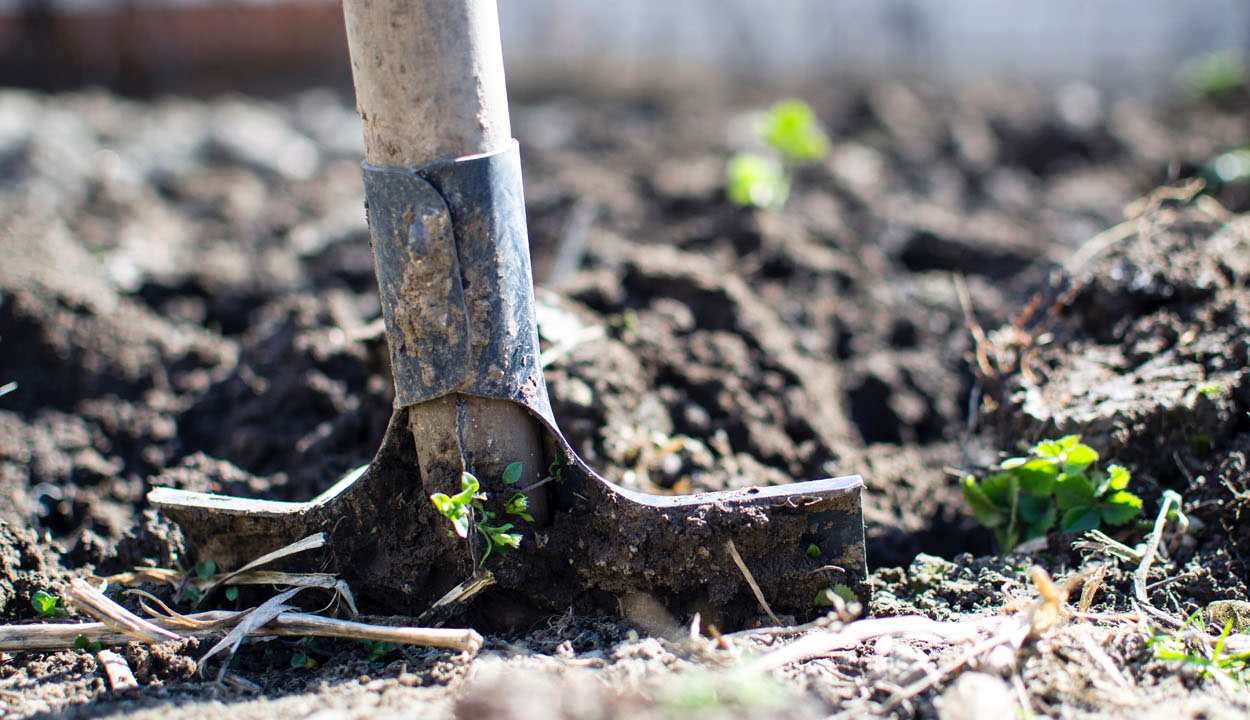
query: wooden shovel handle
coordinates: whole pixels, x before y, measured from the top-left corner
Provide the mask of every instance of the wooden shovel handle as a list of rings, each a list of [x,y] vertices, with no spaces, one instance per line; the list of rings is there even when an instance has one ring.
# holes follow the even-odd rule
[[[358,109],[364,132],[367,162],[377,167],[417,168],[437,160],[506,149],[511,137],[496,0],[343,0],[343,6]]]

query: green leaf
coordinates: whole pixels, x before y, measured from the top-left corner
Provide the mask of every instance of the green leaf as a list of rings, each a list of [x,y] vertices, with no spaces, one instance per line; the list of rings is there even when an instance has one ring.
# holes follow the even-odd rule
[[[1065,449],[1064,445],[1064,441],[1073,436],[1069,436],[1058,440],[1044,440],[1039,442],[1031,449],[1031,453],[1040,458],[1057,461],[1060,459]]]
[[[1048,508],[1046,516],[1035,523],[1031,524],[1025,524],[1022,529],[1022,539],[1029,540],[1047,536],[1051,529],[1057,516],[1057,510],[1053,505]]]
[[[1023,532],[1023,538],[1026,540],[1045,535],[1054,524],[1057,512],[1054,502],[1049,495],[1038,495],[1027,491],[1021,494],[1018,507],[1018,516]]]
[[[195,567],[195,575],[201,580],[206,582],[211,580],[216,572],[216,566],[213,560],[209,559],[198,562]]]
[[[1064,472],[1071,473],[1078,473],[1098,460],[1098,453],[1090,446],[1080,443],[1075,443],[1063,453],[1062,464]]]
[[[507,548],[519,548],[521,537],[520,533],[508,533],[501,532],[492,535],[492,540],[497,548],[501,553],[506,551]]]
[[[805,553],[809,558],[814,559],[819,558],[821,554],[821,550],[819,546],[815,543],[811,543],[806,547]]]
[[[1109,489],[1117,491],[1126,490],[1131,478],[1131,472],[1122,466],[1113,464],[1108,467],[1109,477]]]
[[[480,484],[477,478],[469,472],[462,472],[461,487],[461,491],[452,497],[453,502],[459,505],[468,505],[475,495],[480,489]]]
[[[998,540],[1001,551],[1005,553],[1010,552],[1017,545],[1018,539],[1018,532],[1014,521],[996,530],[996,536]]]
[[[533,521],[532,516],[528,514],[528,499],[523,493],[517,492],[507,502],[505,508],[505,512],[509,514],[516,515],[529,522]]]
[[[506,467],[502,477],[503,482],[507,485],[515,484],[520,478],[523,468],[522,462],[513,462]]]
[[[962,490],[965,499],[978,521],[989,528],[995,528],[1002,524],[1006,518],[1005,514],[995,505],[976,482],[974,476],[968,475],[963,478]]]
[[[310,669],[315,668],[316,664],[312,657],[301,651],[293,654],[290,661],[291,668],[302,669]]]
[[[750,153],[739,153],[731,158],[726,167],[725,192],[730,201],[742,207],[779,207],[784,204],[789,192],[789,182],[781,165],[773,159]]]
[[[44,617],[55,617],[60,609],[57,606],[60,601],[58,597],[42,590],[38,590],[31,595],[31,604],[38,614]]]
[[[1142,502],[1139,497],[1125,491],[1119,491],[1104,500],[1099,506],[1102,519],[1110,525],[1123,525],[1138,515],[1141,510]]]
[[[446,517],[450,518],[456,505],[450,497],[443,493],[435,493],[430,496],[430,499],[440,514]]]
[[[1012,470],[1021,467],[1029,461],[1030,457],[1014,457],[1004,460],[1000,465],[1001,470]]]
[[[1075,533],[1087,531],[1098,527],[1100,516],[1099,508],[1092,506],[1082,506],[1069,509],[1063,516],[1060,527],[1066,532]]]
[[[468,504],[471,500],[471,496],[464,498],[463,503],[456,500],[464,494],[462,493],[452,498],[442,493],[435,493],[430,496],[431,501],[439,512],[452,523],[455,534],[462,538],[467,537],[469,529],[470,511]]]
[[[1054,487],[1054,492],[1060,509],[1066,510],[1080,506],[1091,505],[1095,497],[1094,489],[1088,478],[1080,474],[1068,474],[1064,473],[1058,478]]]
[[[376,662],[380,660],[385,656],[398,649],[398,645],[384,641],[365,641],[365,644],[368,649],[368,654],[370,662]]]
[[[1058,474],[1058,469],[1054,463],[1046,460],[1036,459],[1028,462],[1021,466],[1010,471],[1017,478],[1022,489],[1039,494],[1049,494],[1052,490],[1056,478]]]
[[[73,644],[73,649],[90,652],[99,652],[103,647],[101,641],[89,641],[86,636],[79,634],[75,638]]]
[[[798,163],[817,160],[825,156],[829,150],[829,143],[820,128],[813,111],[806,103],[795,99],[787,99],[775,103],[764,117],[764,123],[761,134],[762,139],[792,163]]]
[[[239,593],[238,587],[234,586],[230,586],[225,589],[224,594],[227,600],[232,601],[237,600]]]
[[[470,522],[470,513],[468,508],[461,507],[459,513],[450,518],[455,532],[458,537],[464,538],[468,537]]]
[[[832,592],[849,604],[858,602],[859,600],[854,591],[847,585],[843,583],[837,583],[832,587]]]
[[[988,475],[981,484],[981,488],[985,495],[999,510],[1008,514],[1013,512],[1020,487],[1020,483],[1014,472],[1004,472]]]

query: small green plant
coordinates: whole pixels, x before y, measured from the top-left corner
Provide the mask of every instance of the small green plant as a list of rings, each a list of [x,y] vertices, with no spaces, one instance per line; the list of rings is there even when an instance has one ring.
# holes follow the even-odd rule
[[[213,560],[209,559],[198,562],[194,568],[196,576],[202,581],[207,582],[211,581],[216,572],[216,566]]]
[[[379,662],[386,656],[398,649],[399,646],[393,643],[378,640],[380,641],[363,641],[368,653],[368,660],[375,663]]]
[[[1057,522],[1064,532],[1083,532],[1103,525],[1123,525],[1138,515],[1141,509],[1141,499],[1126,490],[1131,477],[1127,468],[1111,464],[1105,472],[1096,468],[1099,454],[1074,434],[1054,440],[1042,441],[1031,448],[1029,456],[1012,458],[1001,463],[999,471],[990,474],[980,481],[973,475],[966,475],[962,482],[963,494],[977,519],[996,534],[1002,551],[1009,552],[1020,542],[1045,535]]]
[[[1199,675],[1203,677],[1217,676],[1226,680],[1236,680],[1244,690],[1250,677],[1250,652],[1232,653],[1226,651],[1227,640],[1232,635],[1233,621],[1229,620],[1224,624],[1220,635],[1215,640],[1213,646],[1207,647],[1211,640],[1207,633],[1200,613],[1194,613],[1178,631],[1174,633],[1154,633],[1147,641],[1157,659],[1176,662],[1197,668]],[[1191,626],[1195,629],[1187,638],[1185,630]]]
[[[520,547],[521,534],[510,532],[515,526],[511,523],[492,525],[498,514],[486,509],[484,503],[488,499],[486,493],[481,491],[478,479],[472,473],[462,472],[461,491],[453,496],[435,492],[430,498],[438,512],[451,522],[454,535],[468,540],[471,529],[475,529],[486,540],[486,550],[478,564],[480,568],[494,551],[506,555],[507,549]],[[516,492],[506,503],[504,513],[532,522],[532,517],[527,513],[528,507],[526,496],[521,492]],[[520,462],[510,464],[505,470],[502,478],[505,485],[514,485],[519,479],[523,468]]]
[[[790,186],[787,174],[783,166],[776,159],[752,153],[738,153],[731,158],[726,169],[726,193],[731,202],[742,207],[780,207],[788,197]]]
[[[1199,98],[1211,100],[1218,100],[1226,97],[1245,85],[1247,81],[1246,63],[1239,53],[1232,50],[1226,50],[1209,54],[1183,65],[1182,73],[1191,91]]]
[[[781,154],[788,163],[796,164],[818,160],[824,157],[829,151],[829,142],[821,129],[814,113],[808,105],[800,100],[786,99],[775,103],[763,117],[760,135],[769,146]]]
[[[89,641],[84,635],[80,634],[75,637],[73,644],[74,649],[93,653],[98,652],[102,649],[102,643],[99,641]]]
[[[180,596],[182,600],[193,605],[198,603],[202,597],[202,591],[197,587],[189,583],[184,585]]]
[[[772,152],[771,156],[754,153],[738,153],[731,158],[726,168],[725,191],[731,202],[743,207],[780,207],[788,197],[790,188],[789,169],[802,164],[819,160],[829,153],[829,143],[809,105],[799,100],[787,99],[778,102],[758,117],[756,130],[759,137]]]
[[[47,618],[63,617],[67,614],[66,610],[61,605],[61,599],[57,596],[42,590],[38,590],[32,594],[30,599],[32,608],[38,613],[40,617]]]
[[[795,699],[789,690],[767,672],[746,673],[734,676],[701,670],[675,674],[655,690],[656,699],[660,707],[669,711],[665,716],[688,717],[730,717],[752,714],[764,715],[768,711],[780,711],[793,705]]]
[[[315,669],[318,665],[315,659],[314,660],[308,652],[316,647],[316,638],[312,637],[306,637],[301,639],[296,651],[292,655],[290,661],[290,666],[295,669]]]

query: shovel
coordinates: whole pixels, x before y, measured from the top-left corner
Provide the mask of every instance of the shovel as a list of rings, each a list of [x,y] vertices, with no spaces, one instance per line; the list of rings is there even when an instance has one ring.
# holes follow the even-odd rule
[[[149,502],[180,525],[193,554],[226,570],[316,532],[326,534],[320,564],[345,578],[365,605],[413,616],[437,604],[465,612],[479,628],[518,628],[544,615],[568,610],[615,614],[643,604],[683,619],[697,613],[722,629],[736,628],[764,614],[805,620],[824,612],[832,591],[865,599],[865,551],[859,476],[682,496],[649,495],[623,488],[600,477],[577,456],[557,427],[541,370],[518,149],[510,130],[495,0],[345,0],[344,7],[359,112],[366,142],[364,173],[368,217],[396,392],[395,409],[374,461],[307,503],[285,503],[155,488]],[[455,522],[431,500],[438,494],[468,510]]]

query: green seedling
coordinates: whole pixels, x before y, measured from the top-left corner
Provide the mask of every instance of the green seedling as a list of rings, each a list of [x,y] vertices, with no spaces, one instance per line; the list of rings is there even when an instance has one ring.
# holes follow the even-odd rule
[[[211,581],[216,572],[216,566],[214,561],[210,559],[198,562],[195,567],[195,575],[202,581],[207,582]]]
[[[33,593],[30,598],[32,607],[41,617],[46,618],[62,617],[68,614],[61,605],[61,599],[57,596],[40,590]]]
[[[99,651],[103,648],[101,641],[89,641],[84,635],[80,634],[75,637],[73,644],[73,649],[94,653]]]
[[[829,142],[821,129],[814,113],[807,104],[799,100],[787,99],[776,103],[758,118],[757,134],[773,154],[741,153],[732,156],[726,168],[725,191],[730,201],[740,206],[761,208],[780,207],[788,197],[790,186],[789,169],[802,164],[822,159],[829,153]]]
[[[780,153],[787,163],[798,164],[819,160],[829,152],[829,142],[820,127],[814,112],[806,103],[795,99],[785,99],[776,103],[763,115],[760,136],[771,148]]]
[[[1065,532],[1082,532],[1106,525],[1124,525],[1141,512],[1141,499],[1126,490],[1131,477],[1127,468],[1111,464],[1105,472],[1096,468],[1099,454],[1074,434],[1059,439],[1040,442],[1031,448],[1029,456],[1012,458],[1001,463],[999,471],[990,474],[980,481],[973,475],[966,475],[962,482],[963,495],[979,521],[994,532],[1003,551],[1009,553],[1019,542],[1044,536],[1057,524]]]
[[[739,153],[731,158],[726,169],[726,193],[731,202],[742,207],[780,207],[788,197],[790,185],[785,168],[776,159],[752,153]]]
[[[368,658],[370,662],[379,662],[383,658],[398,649],[399,645],[384,641],[363,641],[368,653]]]
[[[297,669],[315,669],[317,665],[316,661],[312,659],[309,655],[302,651],[297,651],[292,656],[290,662],[290,667]]]
[[[453,496],[435,492],[430,498],[438,512],[451,522],[454,535],[468,540],[471,529],[475,529],[486,541],[486,550],[478,564],[480,568],[494,551],[506,555],[507,549],[520,547],[521,534],[510,532],[514,527],[513,523],[491,524],[497,518],[497,513],[487,510],[484,504],[488,495],[481,491],[478,479],[472,473],[462,472],[461,491]],[[532,517],[527,513],[528,505],[524,493],[518,492],[512,496],[506,504],[505,513],[532,522]],[[505,484],[512,485],[519,480],[522,468],[521,462],[509,464],[502,477]]]
[[[1239,53],[1231,50],[1212,53],[1186,64],[1181,71],[1192,93],[1201,99],[1216,100],[1224,98],[1246,85],[1247,81],[1246,63]]]
[[[1148,643],[1157,659],[1176,662],[1196,668],[1201,677],[1217,676],[1226,680],[1235,680],[1244,690],[1250,677],[1250,652],[1232,653],[1226,651],[1227,640],[1232,635],[1233,622],[1230,620],[1224,624],[1221,633],[1211,648],[1206,647],[1209,640],[1200,613],[1194,613],[1178,632],[1165,634],[1154,633],[1149,639]],[[1192,642],[1185,639],[1184,632],[1191,624],[1204,641]]]
[[[295,651],[290,660],[290,667],[297,669],[315,669],[318,664],[316,660],[311,657],[310,651],[316,648],[316,637],[304,637],[299,642]]]
[[[669,711],[666,715],[681,717],[729,717],[780,711],[793,705],[796,698],[769,673],[752,672],[733,676],[701,670],[674,674],[655,690],[655,696],[660,707]]]

